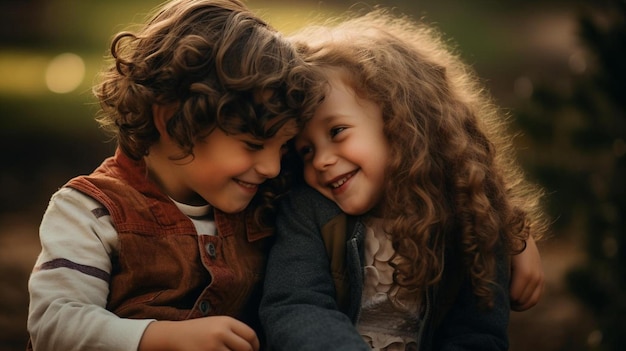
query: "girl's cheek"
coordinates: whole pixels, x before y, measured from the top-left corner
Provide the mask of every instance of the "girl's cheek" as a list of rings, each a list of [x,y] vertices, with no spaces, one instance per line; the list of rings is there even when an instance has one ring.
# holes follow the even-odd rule
[[[307,184],[312,187],[314,187],[318,184],[315,183],[315,176],[311,166],[306,166],[305,164],[304,173],[304,179]]]

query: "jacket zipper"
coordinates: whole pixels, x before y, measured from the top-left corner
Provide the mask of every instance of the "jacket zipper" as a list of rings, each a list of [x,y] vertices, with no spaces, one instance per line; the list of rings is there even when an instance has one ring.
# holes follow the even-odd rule
[[[427,291],[425,295],[426,299],[425,298],[426,306],[425,310],[424,317],[421,322],[420,325],[417,338],[418,348],[419,350],[423,350],[423,346],[422,342],[424,331],[429,320],[431,312],[431,299],[430,295],[432,295]]]
[[[356,237],[355,237],[350,240],[351,250],[350,249],[351,256],[351,260],[357,265],[351,265],[358,268],[355,273],[356,277],[356,282],[358,282],[359,291],[357,295],[358,299],[358,308],[356,309],[356,313],[353,324],[356,326],[360,318],[361,312],[361,300],[362,296],[361,296],[363,288],[363,276],[359,252],[358,241]]]

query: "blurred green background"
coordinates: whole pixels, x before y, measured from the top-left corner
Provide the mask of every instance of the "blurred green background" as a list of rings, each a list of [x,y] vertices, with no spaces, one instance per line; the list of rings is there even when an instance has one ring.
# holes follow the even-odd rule
[[[518,156],[532,179],[544,186],[549,196],[545,206],[554,220],[552,238],[540,244],[547,283],[542,301],[528,312],[513,312],[510,330],[512,351],[537,350],[621,350],[626,340],[626,328],[619,318],[626,314],[626,119],[625,115],[626,47],[626,2],[622,0],[431,0],[341,1],[249,0],[248,5],[275,26],[286,33],[315,20],[351,9],[381,4],[437,25],[478,73],[499,104],[508,111],[517,135]],[[0,149],[5,153],[0,168],[0,351],[23,350],[26,342],[27,280],[38,251],[37,227],[51,194],[73,176],[89,172],[115,149],[93,121],[98,108],[90,90],[97,73],[103,66],[112,35],[142,20],[161,0],[0,0]]]

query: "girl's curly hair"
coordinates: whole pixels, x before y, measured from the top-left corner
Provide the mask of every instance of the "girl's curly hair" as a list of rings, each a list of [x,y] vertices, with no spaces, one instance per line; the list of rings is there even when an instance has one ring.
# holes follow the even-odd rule
[[[392,15],[384,9],[376,9],[366,14],[342,20],[337,24],[310,27],[290,37],[302,54],[307,64],[329,74],[338,68],[345,72],[352,86],[361,97],[375,102],[382,107],[385,133],[390,146],[390,151],[382,210],[389,223],[389,232],[400,263],[394,264],[394,278],[397,283],[415,291],[420,291],[439,282],[443,273],[445,252],[450,249],[461,253],[463,266],[473,285],[474,292],[487,307],[492,304],[497,255],[519,253],[530,233],[537,240],[545,233],[547,224],[540,206],[542,190],[527,181],[516,163],[504,116],[493,104],[471,71],[433,28],[405,17]]]
[[[237,0],[175,0],[164,4],[147,24],[136,32],[121,32],[114,37],[111,46],[112,65],[102,73],[100,83],[94,87],[94,93],[99,100],[102,110],[97,119],[102,127],[112,133],[122,151],[135,160],[141,159],[159,138],[152,116],[152,105],[157,104],[177,104],[178,109],[167,125],[167,131],[183,152],[180,157],[192,155],[195,143],[217,127],[229,134],[249,133],[260,139],[271,138],[287,121],[296,120],[300,126],[301,116],[307,116],[304,102],[307,81],[297,54],[291,44]],[[262,204],[256,213],[260,220],[278,194],[284,191],[285,181],[280,177],[266,183],[254,201]]]

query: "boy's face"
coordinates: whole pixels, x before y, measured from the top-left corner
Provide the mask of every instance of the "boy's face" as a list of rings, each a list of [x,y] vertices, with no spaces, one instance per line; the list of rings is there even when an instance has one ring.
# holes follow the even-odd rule
[[[304,129],[296,138],[296,148],[304,162],[304,177],[307,183],[328,198],[336,202],[343,211],[352,215],[360,215],[372,209],[379,203],[382,193],[389,150],[387,141],[383,132],[383,121],[381,108],[373,102],[359,98],[353,89],[337,77],[330,80],[330,88],[324,100]]]
[[[228,135],[218,128],[201,141],[197,142],[193,150],[195,157],[187,157],[182,160],[170,160],[169,174],[164,176],[167,180],[166,190],[171,197],[180,202],[188,204],[200,204],[207,202],[213,206],[227,213],[235,213],[244,210],[257,192],[261,183],[270,178],[276,177],[280,171],[280,162],[285,150],[285,145],[297,132],[295,122],[291,121],[285,124],[273,138],[264,140],[255,139],[250,134]]]

